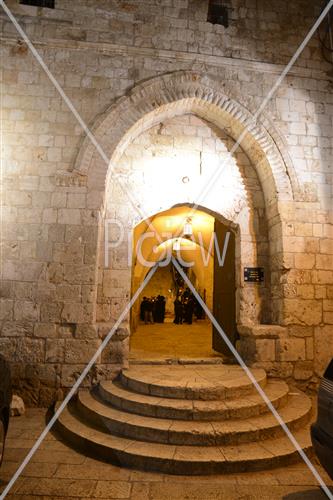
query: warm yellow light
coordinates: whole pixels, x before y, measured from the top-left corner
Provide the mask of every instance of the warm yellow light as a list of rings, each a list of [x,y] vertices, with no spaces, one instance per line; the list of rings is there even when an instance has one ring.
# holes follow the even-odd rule
[[[192,220],[191,217],[188,217],[184,225],[183,234],[184,237],[191,237],[193,234]]]

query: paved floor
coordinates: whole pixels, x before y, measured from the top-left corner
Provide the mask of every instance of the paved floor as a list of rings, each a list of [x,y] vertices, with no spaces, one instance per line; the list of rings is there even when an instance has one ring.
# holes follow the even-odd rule
[[[178,359],[204,359],[219,360],[220,356],[212,350],[212,331],[211,324],[205,320],[195,321],[192,325],[186,324],[176,325],[172,322],[149,324],[148,325],[140,324],[137,330],[131,337],[131,348],[130,355],[132,360],[140,359],[151,360]]]
[[[49,434],[6,498],[22,500],[86,499],[177,500],[183,499],[192,500],[250,500],[254,499],[317,500],[325,500],[326,495],[320,491],[314,478],[305,465],[301,463],[284,469],[277,469],[266,472],[197,477],[173,476],[155,473],[148,473],[121,468],[94,460],[76,452],[59,440],[53,434]],[[37,409],[29,409],[25,416],[12,418],[4,463],[0,470],[0,488],[3,488],[28,452],[44,427],[45,410]],[[333,485],[321,468],[317,466],[327,484]]]

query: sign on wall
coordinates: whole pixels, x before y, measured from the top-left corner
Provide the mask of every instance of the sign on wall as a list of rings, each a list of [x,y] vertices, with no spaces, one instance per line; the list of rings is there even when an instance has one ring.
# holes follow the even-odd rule
[[[244,281],[250,283],[260,283],[264,281],[264,268],[260,267],[245,267],[244,270]]]

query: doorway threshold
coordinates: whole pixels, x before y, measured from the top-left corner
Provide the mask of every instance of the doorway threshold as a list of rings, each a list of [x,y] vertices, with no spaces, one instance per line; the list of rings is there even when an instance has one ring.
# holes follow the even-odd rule
[[[212,357],[208,358],[173,358],[155,359],[157,358],[151,359],[141,359],[135,358],[129,359],[129,364],[132,365],[213,365],[230,364],[229,360],[225,360],[227,359],[218,356],[213,358]]]

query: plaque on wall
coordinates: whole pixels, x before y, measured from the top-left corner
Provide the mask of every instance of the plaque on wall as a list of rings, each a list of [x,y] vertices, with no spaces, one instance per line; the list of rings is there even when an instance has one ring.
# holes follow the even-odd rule
[[[262,283],[264,280],[264,268],[258,267],[245,267],[244,270],[244,281],[250,283]]]

